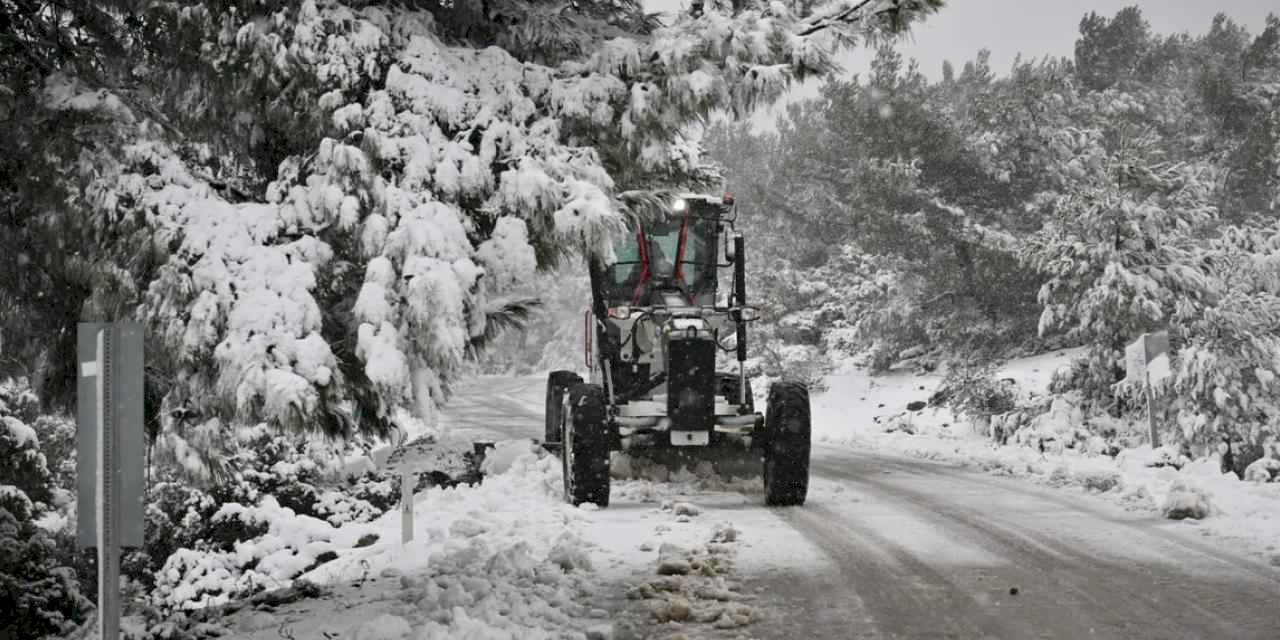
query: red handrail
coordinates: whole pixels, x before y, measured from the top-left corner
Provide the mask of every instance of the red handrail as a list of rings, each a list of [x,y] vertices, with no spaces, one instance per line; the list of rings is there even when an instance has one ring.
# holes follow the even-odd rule
[[[639,302],[639,298],[645,284],[650,276],[649,261],[646,238],[642,227],[637,225],[637,240],[639,244],[639,250],[642,266],[642,270],[631,300],[631,306],[635,306]]]
[[[687,246],[690,216],[687,212],[683,217],[678,244],[675,267],[673,275],[675,280],[683,284],[688,288],[688,284],[684,279],[683,268],[685,251]],[[689,303],[693,305],[693,298],[691,293],[686,293],[686,298]]]

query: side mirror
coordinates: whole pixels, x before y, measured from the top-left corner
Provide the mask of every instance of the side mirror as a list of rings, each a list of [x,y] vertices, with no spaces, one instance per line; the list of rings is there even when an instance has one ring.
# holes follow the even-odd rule
[[[743,307],[739,312],[739,317],[741,322],[749,322],[757,320],[759,317],[758,310],[753,307]]]

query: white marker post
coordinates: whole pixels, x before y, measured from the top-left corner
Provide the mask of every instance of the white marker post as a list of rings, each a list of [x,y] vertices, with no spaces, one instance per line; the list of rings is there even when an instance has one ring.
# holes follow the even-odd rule
[[[415,485],[413,474],[408,471],[403,471],[401,479],[401,500],[402,522],[402,545],[406,545],[413,540],[414,534],[413,515],[413,492]]]

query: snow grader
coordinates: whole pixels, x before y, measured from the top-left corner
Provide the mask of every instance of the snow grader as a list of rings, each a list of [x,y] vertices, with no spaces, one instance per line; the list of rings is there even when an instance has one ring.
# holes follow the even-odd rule
[[[732,195],[720,197],[688,196],[675,200],[664,215],[634,226],[615,247],[616,261],[608,266],[589,259],[591,299],[583,318],[586,378],[573,371],[553,371],[547,379],[545,447],[562,458],[565,500],[575,505],[589,502],[604,508],[609,503],[611,453],[617,451],[671,467],[734,459],[752,462],[763,479],[765,503],[774,507],[804,504],[808,486],[811,423],[808,388],[796,382],[775,382],[769,387],[766,414],[757,413],[744,365],[747,355],[747,325],[757,317],[757,309],[747,304],[744,237],[733,228],[735,216]],[[717,370],[718,354],[736,352],[737,372]],[[720,287],[720,271],[732,268],[730,287]]]

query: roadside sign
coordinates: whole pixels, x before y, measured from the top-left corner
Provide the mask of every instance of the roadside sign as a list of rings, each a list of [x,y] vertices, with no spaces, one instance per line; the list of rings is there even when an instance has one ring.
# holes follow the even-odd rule
[[[1145,350],[1145,334],[1139,337],[1137,341],[1127,346],[1125,351],[1126,381],[1133,383],[1137,383],[1145,380],[1146,363]]]
[[[104,389],[112,400],[114,435],[109,441],[115,463],[113,478],[120,494],[118,540],[123,546],[143,547],[143,510],[145,447],[143,423],[143,334],[141,325],[136,323],[78,323],[77,438],[77,470],[78,544],[83,548],[97,547],[99,534],[96,518],[88,516],[96,512],[99,481],[98,375],[104,370],[97,358],[97,346],[100,332],[110,332],[111,389]]]
[[[1169,343],[1167,331],[1161,331],[1154,334],[1143,334],[1125,349],[1126,382],[1144,385],[1146,392],[1146,396],[1151,445],[1153,449],[1159,446],[1159,436],[1155,419],[1154,397],[1155,385],[1169,378],[1171,374],[1169,355]]]
[[[1144,347],[1147,373],[1148,379],[1151,384],[1157,384],[1170,377],[1171,373],[1169,357],[1169,344],[1167,331],[1162,331],[1157,333],[1145,335]]]
[[[401,500],[402,522],[402,544],[407,544],[413,540],[414,534],[414,509],[413,504],[416,481],[415,474],[407,470],[402,472],[401,479]]]
[[[122,599],[120,584],[121,546],[143,546],[144,445],[143,426],[143,330],[137,323],[80,323],[78,327],[77,444],[78,503],[77,507],[78,541],[82,547],[96,547],[98,559],[98,639],[119,640]]]
[[[1144,334],[1125,348],[1126,381],[1134,384],[1157,383],[1169,377],[1171,373],[1169,358],[1169,343],[1167,330],[1152,334]]]

